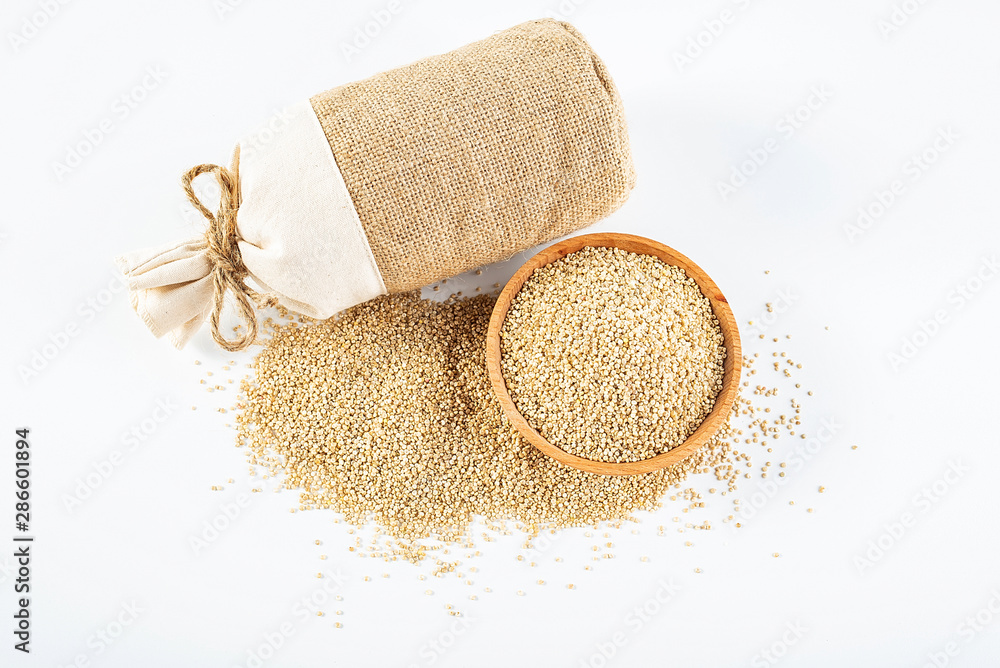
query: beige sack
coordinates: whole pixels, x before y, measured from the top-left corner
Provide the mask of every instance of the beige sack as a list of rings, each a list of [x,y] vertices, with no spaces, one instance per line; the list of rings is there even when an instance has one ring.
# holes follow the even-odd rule
[[[384,293],[412,289],[510,256],[519,251],[592,224],[622,205],[634,184],[634,175],[621,100],[602,62],[573,27],[550,19],[524,23],[463,48],[322,93],[285,111],[280,119],[240,142],[232,168],[199,165],[184,178],[188,195],[211,222],[206,237],[133,253],[118,259],[129,281],[133,305],[156,336],[167,334],[181,347],[209,316],[217,342],[233,351],[254,341],[257,327],[250,299],[262,300],[243,280],[250,276],[275,302],[320,319]],[[217,328],[225,291],[233,290],[249,329],[235,341],[224,341]],[[214,173],[225,195],[216,215],[197,202],[189,182],[200,173]]]

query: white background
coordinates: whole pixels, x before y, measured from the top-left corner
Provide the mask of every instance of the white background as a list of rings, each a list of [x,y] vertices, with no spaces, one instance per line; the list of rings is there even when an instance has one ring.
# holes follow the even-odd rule
[[[6,0],[0,21],[3,152],[0,274],[5,296],[0,424],[1,639],[5,666],[251,666],[264,645],[267,666],[723,666],[774,665],[760,653],[772,647],[786,666],[847,666],[996,665],[1000,652],[997,389],[1000,280],[987,262],[1000,251],[996,200],[1000,55],[1000,5],[982,0],[908,3],[894,18],[894,0],[659,2],[593,0],[486,3],[400,0],[399,11],[350,59],[342,50],[386,3],[272,2],[71,2],[46,19],[40,1]],[[831,419],[838,431],[738,532],[719,521],[731,508],[718,496],[707,500],[713,531],[675,533],[678,502],[614,535],[616,557],[584,572],[595,539],[574,531],[540,554],[535,568],[517,560],[518,538],[483,545],[472,587],[456,579],[419,581],[430,568],[378,562],[347,552],[354,539],[330,512],[289,513],[296,496],[252,479],[218,408],[233,400],[233,390],[209,395],[197,381],[231,357],[215,351],[205,331],[182,353],[149,336],[119,291],[110,258],[125,250],[198,234],[203,224],[184,204],[178,176],[197,162],[226,162],[235,139],[279,108],[327,88],[465,44],[518,22],[557,14],[577,25],[606,62],[625,99],[639,182],[628,204],[597,228],[642,234],[666,242],[700,263],[725,291],[743,327],[747,351],[770,355],[745,324],[781,299],[789,305],[769,329],[804,367],[802,384],[816,392],[807,409],[810,430]],[[32,654],[13,652],[13,430],[30,426],[33,464]],[[298,615],[293,608],[339,569],[344,581],[323,617]],[[217,539],[197,554],[189,542],[242,494],[252,501]],[[724,198],[718,187],[771,138],[774,150],[744,185]],[[59,178],[55,167],[107,118],[111,127],[78,166]],[[845,230],[898,179],[896,200],[859,235]],[[117,450],[122,457],[82,503],[68,509],[66,499]],[[654,600],[661,579],[680,591],[641,624],[629,612]],[[133,601],[140,611],[109,645],[98,639]],[[888,549],[867,568],[857,561],[879,540]],[[937,481],[940,492],[928,509],[914,498]],[[264,643],[285,624],[292,630],[272,654]],[[150,433],[132,449],[122,435],[148,426]],[[915,519],[897,538],[886,532],[909,512]],[[513,274],[517,260],[489,272],[491,282]],[[148,67],[166,76],[138,93]],[[177,407],[152,427],[158,400]],[[927,151],[934,163],[914,172],[913,158]],[[790,134],[781,119],[798,112],[803,120]],[[125,116],[121,95],[143,97]],[[48,352],[38,371],[22,377],[40,352]],[[940,484],[953,462],[968,469]],[[63,348],[51,348],[68,329],[76,333]],[[981,631],[962,625],[980,611]],[[744,481],[744,498],[757,489],[758,478]],[[463,619],[446,615],[446,603],[464,611]]]

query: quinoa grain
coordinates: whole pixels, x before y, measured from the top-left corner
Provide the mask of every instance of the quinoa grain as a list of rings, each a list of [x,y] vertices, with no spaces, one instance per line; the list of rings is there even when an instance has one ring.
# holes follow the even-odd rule
[[[567,467],[537,451],[509,424],[494,397],[485,368],[484,338],[495,297],[489,294],[444,302],[421,300],[415,292],[386,296],[350,309],[335,319],[298,326],[272,325],[270,337],[254,362],[255,378],[243,381],[237,423],[239,441],[250,449],[250,459],[273,474],[284,471],[283,487],[300,490],[302,507],[335,509],[353,526],[374,522],[392,542],[393,556],[417,562],[428,556],[420,540],[434,538],[471,547],[470,524],[475,516],[541,529],[584,526],[631,518],[636,511],[656,509],[665,493],[694,472],[710,472],[734,490],[737,474],[729,466],[732,431],[727,425],[701,450],[673,467],[644,475],[620,477],[599,476]]]
[[[652,256],[611,248],[586,247],[534,271],[513,299],[501,331],[501,369],[512,399],[523,417],[551,443],[576,456],[603,462],[632,462],[648,459],[684,442],[711,411],[721,388],[726,351],[722,333],[709,301],[684,270]]]

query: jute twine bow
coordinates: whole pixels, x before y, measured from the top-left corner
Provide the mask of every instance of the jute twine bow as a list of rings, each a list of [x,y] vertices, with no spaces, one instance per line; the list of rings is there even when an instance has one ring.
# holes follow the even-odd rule
[[[254,304],[261,308],[277,305],[277,299],[272,295],[261,295],[246,284],[245,279],[249,272],[243,263],[238,244],[240,239],[237,229],[237,213],[241,200],[239,173],[239,148],[237,145],[230,168],[209,164],[204,164],[193,167],[182,177],[182,184],[189,201],[209,222],[205,237],[207,245],[206,255],[211,265],[214,288],[214,303],[210,319],[212,335],[217,344],[225,350],[234,352],[242,350],[254,342],[258,333],[258,325]],[[231,291],[236,299],[239,315],[246,325],[246,332],[234,340],[225,339],[220,330],[220,319],[226,291]],[[193,180],[204,173],[213,173],[219,185],[221,193],[218,211],[214,214],[201,203],[193,189]]]

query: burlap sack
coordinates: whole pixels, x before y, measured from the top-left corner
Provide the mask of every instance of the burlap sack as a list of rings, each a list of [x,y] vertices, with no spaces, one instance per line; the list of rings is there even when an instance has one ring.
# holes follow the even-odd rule
[[[328,317],[343,309],[385,293],[412,289],[494,261],[594,223],[624,203],[635,181],[621,100],[601,60],[572,26],[549,19],[524,23],[463,48],[322,93],[287,112],[283,130],[242,140],[231,168],[200,164],[184,177],[188,196],[210,222],[206,237],[135,252],[119,258],[136,310],[156,336],[168,335],[181,347],[208,317],[218,344],[233,351],[253,342],[258,328],[250,299],[263,300],[244,280],[250,278],[275,301],[314,317]],[[233,291],[248,328],[237,340],[224,340],[219,331],[219,316],[225,292]],[[218,213],[212,213],[196,199],[190,181],[203,172],[215,175],[224,194]]]
[[[621,99],[604,65],[576,29],[567,23],[545,20],[525,23],[468,46],[314,96],[311,101],[343,175],[389,292],[418,288],[436,280],[510,257],[515,253],[589,225],[611,213],[625,201],[635,180]]]

